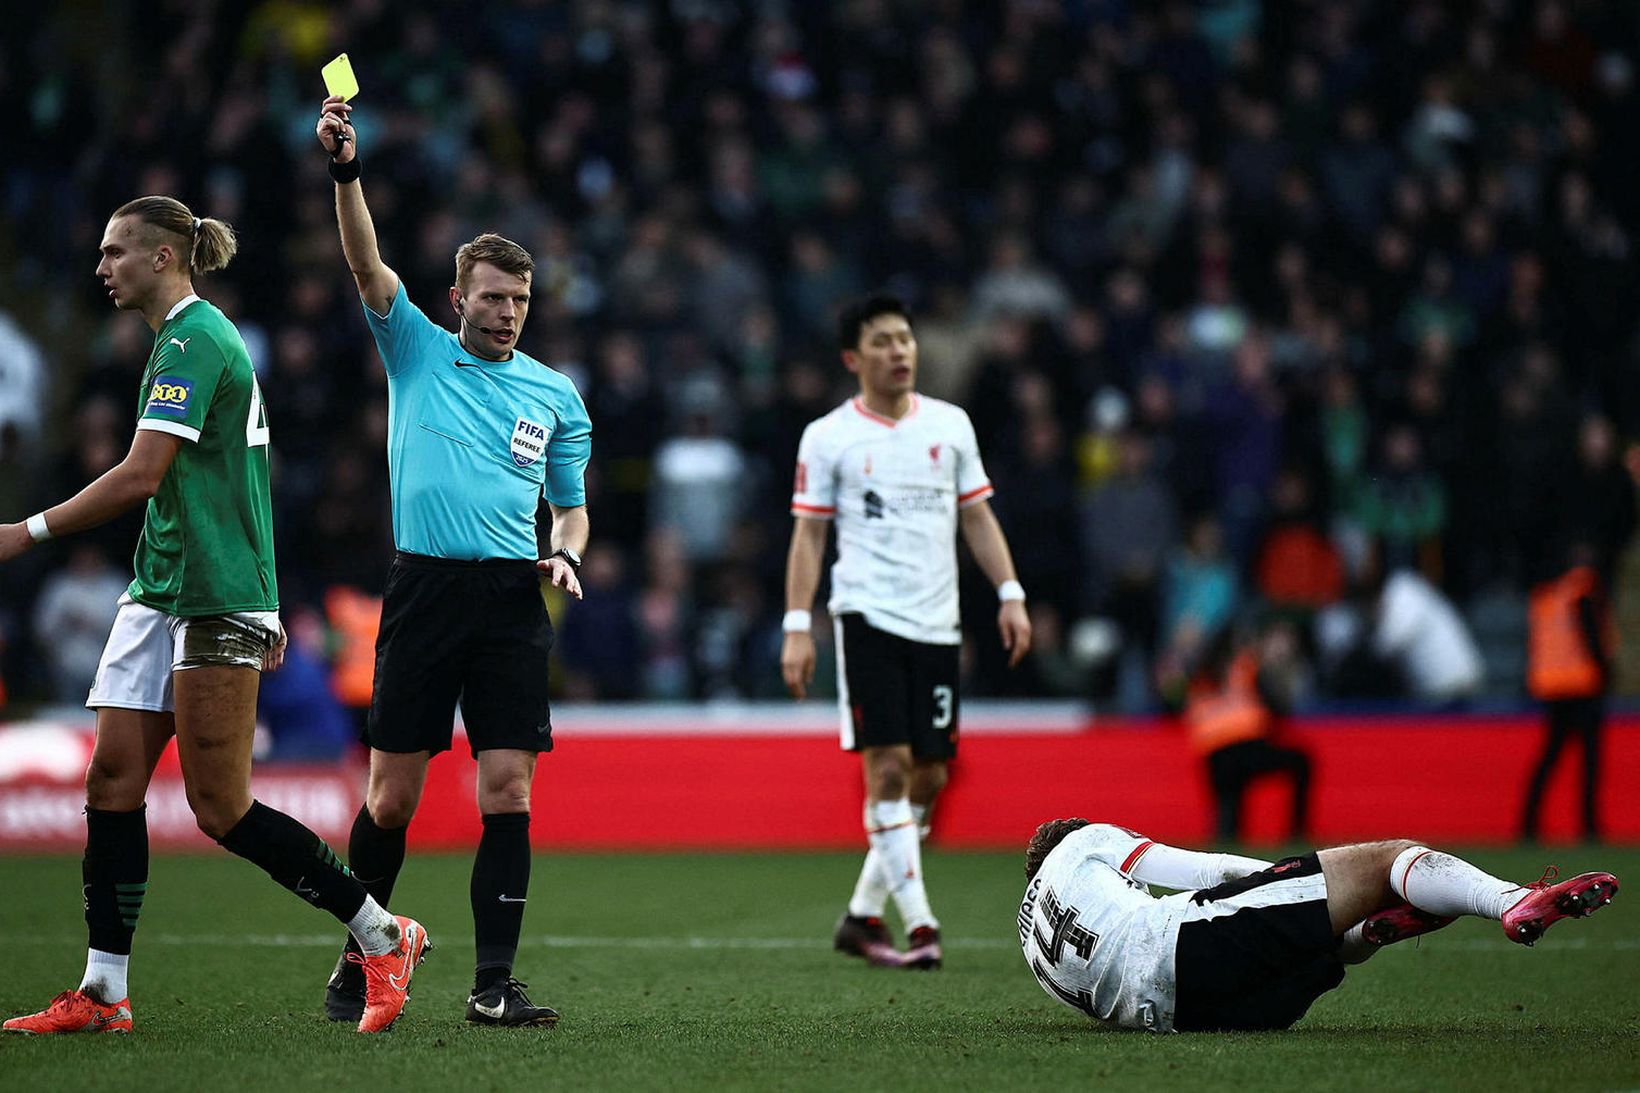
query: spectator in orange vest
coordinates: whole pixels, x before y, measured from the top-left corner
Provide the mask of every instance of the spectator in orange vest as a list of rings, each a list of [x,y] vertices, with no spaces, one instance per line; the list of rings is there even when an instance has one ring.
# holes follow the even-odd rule
[[[1306,832],[1312,764],[1306,752],[1279,740],[1281,725],[1291,706],[1299,668],[1297,635],[1289,621],[1278,621],[1266,625],[1254,639],[1238,643],[1230,627],[1212,643],[1189,685],[1182,714],[1191,748],[1204,759],[1215,799],[1217,838],[1228,843],[1240,835],[1241,807],[1247,787],[1256,777],[1279,772],[1293,780],[1290,838],[1299,839]]]
[[[371,705],[374,685],[376,655],[375,650],[382,612],[382,599],[347,585],[336,585],[327,589],[324,595],[325,616],[334,634],[334,648],[332,657],[331,688],[336,697],[350,712],[356,727],[362,727]]]
[[[1541,801],[1550,775],[1566,743],[1576,735],[1583,747],[1582,835],[1589,842],[1599,841],[1597,798],[1600,763],[1600,745],[1615,637],[1606,587],[1596,567],[1596,548],[1586,541],[1579,541],[1567,552],[1567,568],[1559,576],[1534,586],[1529,598],[1527,684],[1530,695],[1544,703],[1546,735],[1543,751],[1530,780],[1523,808],[1522,838],[1530,842],[1538,837]]]

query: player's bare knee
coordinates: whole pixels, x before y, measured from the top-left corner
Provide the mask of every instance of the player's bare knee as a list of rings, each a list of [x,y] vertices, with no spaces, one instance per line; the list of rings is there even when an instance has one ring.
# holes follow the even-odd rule
[[[143,780],[138,773],[94,755],[87,768],[85,778],[86,800],[88,807],[103,811],[131,811],[141,806],[145,795]]]
[[[367,799],[367,806],[372,822],[379,828],[391,830],[406,827],[414,816],[418,802],[418,795],[401,789],[380,789],[372,787]]]
[[[190,793],[188,799],[198,829],[213,840],[219,841],[228,834],[249,809],[249,805],[226,795]]]
[[[890,765],[878,766],[872,773],[869,786],[871,797],[875,800],[895,800],[906,797],[909,791],[909,778],[907,772],[902,768]]]
[[[478,804],[482,814],[489,815],[516,813],[527,813],[530,809],[530,788],[528,782],[511,782],[495,787],[486,787],[480,792]]]
[[[1374,863],[1384,871],[1386,875],[1390,866],[1405,850],[1422,845],[1417,841],[1406,839],[1392,839],[1368,844],[1368,848],[1372,854]]]
[[[943,790],[948,781],[948,771],[943,763],[917,765],[911,779],[911,795],[921,801],[930,802]]]
[[[1390,883],[1390,871],[1395,860],[1408,849],[1422,844],[1404,838],[1357,844],[1320,851],[1323,867],[1329,876],[1329,884],[1343,881],[1344,876],[1351,877],[1362,893],[1369,893],[1378,906],[1387,906],[1398,900]]]
[[[872,800],[896,800],[906,797],[910,791],[913,774],[913,760],[908,747],[866,748],[862,754],[867,795]]]
[[[223,823],[223,817],[219,814],[203,811],[195,811],[196,826],[201,832],[214,841],[219,841],[224,838],[232,827],[232,823]]]

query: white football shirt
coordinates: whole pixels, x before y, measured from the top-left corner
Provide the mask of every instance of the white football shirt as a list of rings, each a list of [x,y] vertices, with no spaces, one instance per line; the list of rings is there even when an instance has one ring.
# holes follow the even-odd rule
[[[946,645],[960,644],[956,543],[958,509],[987,499],[993,492],[979,454],[972,424],[963,409],[942,400],[913,394],[910,412],[897,421],[872,413],[857,396],[808,425],[800,442],[791,511],[796,516],[836,520],[838,551],[828,609],[834,614],[857,612],[873,627],[913,641]]]
[[[1017,921],[1025,960],[1046,993],[1100,1022],[1124,1028],[1171,1031],[1175,1005],[1175,954],[1180,924],[1187,914],[1187,893],[1156,899],[1131,872],[1148,849],[1156,844],[1121,827],[1095,823],[1071,833],[1050,853],[1027,888]]]

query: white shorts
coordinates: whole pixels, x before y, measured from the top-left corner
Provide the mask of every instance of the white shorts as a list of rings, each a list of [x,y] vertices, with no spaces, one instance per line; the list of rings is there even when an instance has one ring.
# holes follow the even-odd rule
[[[248,651],[263,640],[271,648],[281,632],[277,611],[243,612],[196,618],[174,617],[135,601],[123,593],[86,705],[90,709],[105,707],[163,712],[174,711],[172,673],[209,663],[260,667],[260,656],[254,657]],[[214,626],[224,640],[188,641],[190,628]],[[221,650],[201,657],[195,645]]]

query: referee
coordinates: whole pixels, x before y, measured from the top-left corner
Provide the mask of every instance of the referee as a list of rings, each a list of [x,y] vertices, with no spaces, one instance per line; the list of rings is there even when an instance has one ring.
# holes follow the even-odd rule
[[[459,248],[449,301],[460,326],[456,335],[436,324],[408,300],[399,276],[383,263],[359,180],[361,168],[349,106],[336,97],[325,99],[315,133],[330,158],[341,241],[388,377],[390,412],[388,448],[396,554],[386,586],[371,709],[363,738],[371,750],[367,798],[350,834],[349,865],[380,903],[390,893],[405,858],[405,832],[423,792],[428,760],[451,746],[453,715],[458,698],[478,771],[477,801],[484,824],[471,879],[477,970],[465,1013],[469,1024],[550,1027],[557,1011],[531,1003],[512,974],[530,874],[529,807],[537,755],[552,748],[547,690],[551,624],[540,593],[538,570],[570,595],[582,596],[576,573],[589,536],[583,478],[590,451],[590,422],[572,381],[515,349],[529,307],[534,260],[522,247],[495,234],[486,233]],[[358,965],[345,948],[325,992],[327,1017],[353,1021],[364,996]],[[536,513],[543,494],[552,510],[551,553],[537,562]]]

